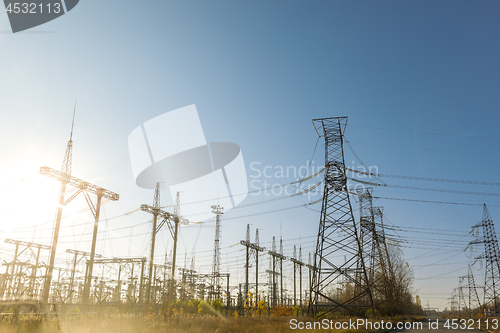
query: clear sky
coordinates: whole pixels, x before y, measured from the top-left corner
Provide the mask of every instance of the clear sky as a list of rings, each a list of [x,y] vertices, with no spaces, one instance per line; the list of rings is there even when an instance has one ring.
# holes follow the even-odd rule
[[[120,201],[104,205],[104,219],[137,209],[141,203],[152,203],[153,191],[136,187],[128,155],[127,138],[133,129],[156,115],[195,103],[208,141],[225,141],[240,144],[250,180],[267,180],[251,168],[278,167],[309,165],[317,138],[311,123],[311,118],[349,116],[346,138],[364,165],[375,166],[383,174],[493,182],[499,182],[500,65],[500,3],[496,1],[275,1],[160,1],[138,2],[82,0],[71,12],[51,22],[22,33],[11,34],[6,12],[0,12],[0,197],[0,225],[6,237],[49,244],[58,184],[38,176],[12,184],[44,165],[60,169],[69,134],[74,101],[78,98],[74,137],[73,175],[121,194]],[[469,259],[463,249],[472,238],[466,234],[481,219],[482,207],[378,199],[375,204],[383,207],[387,222],[404,228],[397,233],[407,241],[402,247],[415,275],[414,291],[433,307],[444,308],[453,288],[458,286],[458,276],[466,274]],[[246,223],[260,230],[261,245],[269,247],[273,236],[282,236],[286,255],[290,255],[294,244],[303,246],[304,256],[313,249],[319,218],[319,205],[259,215],[252,215],[314,201],[319,194],[235,209],[223,215],[221,267],[243,280],[243,253],[240,246],[228,247],[244,239]],[[500,218],[498,186],[431,182],[383,177],[386,184],[495,194],[486,195],[414,190],[390,187],[374,189],[374,196],[490,205],[490,213],[496,223]],[[98,250],[107,256],[147,256],[149,215],[138,212],[102,223]],[[210,272],[214,222],[182,228],[181,264],[196,251],[196,270]],[[90,250],[90,213],[77,213],[86,206],[81,197],[68,207],[71,216],[64,220],[59,253],[64,266],[64,249]],[[172,243],[166,230],[160,234],[156,259],[161,262],[166,251],[169,255]],[[314,157],[315,171],[325,160],[321,139]],[[346,165],[359,167],[360,162],[346,145]],[[263,194],[246,198],[243,205],[271,198]],[[280,184],[295,180],[292,174],[289,178],[272,177],[266,181]],[[13,247],[2,244],[0,259],[8,258]],[[162,191],[162,204],[173,204],[168,191]],[[37,224],[23,232],[14,229]],[[432,243],[423,241],[430,238],[441,239]]]

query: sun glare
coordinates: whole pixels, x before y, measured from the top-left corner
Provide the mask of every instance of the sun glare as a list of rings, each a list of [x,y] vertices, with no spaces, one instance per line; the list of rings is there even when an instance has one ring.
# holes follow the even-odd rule
[[[55,216],[57,201],[60,185],[59,181],[37,174],[41,164],[28,163],[13,171],[4,173],[4,177],[0,178],[0,201],[2,204],[0,208],[0,229],[7,230],[48,222],[53,222]]]

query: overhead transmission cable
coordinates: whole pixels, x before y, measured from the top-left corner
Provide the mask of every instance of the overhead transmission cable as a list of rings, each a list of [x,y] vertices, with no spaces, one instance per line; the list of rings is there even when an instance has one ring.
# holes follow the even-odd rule
[[[409,149],[414,150],[418,150],[433,151],[438,152],[457,153],[468,154],[485,155],[496,156],[500,156],[500,154],[494,153],[472,152],[450,150],[436,149],[429,148],[411,147],[388,145],[372,143],[356,142],[351,142],[353,143],[365,145],[376,146],[386,147],[393,148]]]
[[[500,186],[500,183],[496,182],[491,182],[475,181],[467,180],[447,179],[437,178],[423,177],[411,176],[401,175],[397,175],[378,173],[373,173],[362,171],[351,169],[346,167],[345,170],[348,171],[360,174],[372,176],[376,178],[383,177],[391,178],[408,179],[415,180],[430,181],[439,182],[458,183],[478,185]]]
[[[500,193],[483,192],[458,190],[442,189],[422,187],[408,186],[403,185],[385,184],[380,184],[359,180],[354,178],[348,177],[349,180],[367,185],[379,187],[386,187],[404,189],[415,190],[426,191],[439,192],[448,193],[465,194],[472,195],[495,196],[500,196]]]
[[[439,201],[427,200],[415,199],[399,198],[395,198],[376,196],[372,196],[373,199],[379,199],[390,200],[401,201],[416,202],[425,203],[444,204],[455,205],[476,206],[483,206],[483,203],[476,203],[478,204],[472,203],[455,202]],[[359,196],[365,196],[362,194],[349,191],[349,194]],[[500,207],[499,205],[489,205],[487,206],[496,207]]]
[[[486,139],[493,140],[500,140],[500,138],[496,137],[489,137],[479,136],[467,135],[451,134],[445,133],[427,132],[417,131],[413,131],[398,129],[393,129],[376,127],[360,125],[355,125],[349,124],[349,127],[353,127],[366,128],[373,129],[390,131],[403,132],[414,134],[439,135],[437,136],[441,136],[460,137],[467,138]]]

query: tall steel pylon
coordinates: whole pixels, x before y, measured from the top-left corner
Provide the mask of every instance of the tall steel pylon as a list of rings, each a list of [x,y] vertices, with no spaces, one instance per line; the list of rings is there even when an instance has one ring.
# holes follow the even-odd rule
[[[468,273],[467,277],[468,283],[468,307],[471,311],[474,309],[479,308],[481,313],[482,312],[482,308],[480,300],[478,295],[477,288],[475,282],[471,266],[469,263],[468,268]]]
[[[150,257],[149,264],[148,283],[146,287],[146,303],[149,304],[151,300],[154,304],[154,297],[152,297],[151,289],[153,282],[154,257],[156,238],[158,217],[160,206],[160,183],[157,181],[154,195],[153,206],[154,211],[153,212],[153,222],[151,240]]]
[[[49,300],[50,291],[60,226],[61,222],[63,207],[73,200],[77,196],[82,192],[94,218],[94,226],[90,258],[85,278],[83,294],[83,302],[87,303],[89,298],[91,282],[92,282],[93,263],[95,255],[100,210],[102,198],[109,199],[115,201],[119,200],[119,195],[115,193],[82,180],[75,177],[71,176],[72,162],[72,153],[73,143],[72,138],[74,121],[76,109],[76,103],[75,106],[70,137],[68,142],[61,172],[45,166],[40,168],[40,174],[55,179],[61,183],[54,227],[53,232],[50,260],[46,276],[43,294],[42,303],[47,304]],[[77,189],[69,198],[65,199],[66,190],[67,184]],[[89,192],[98,196],[95,205],[90,197]]]
[[[313,124],[319,135],[324,137],[325,143],[325,181],[320,221],[316,249],[314,259],[314,267],[312,280],[310,314],[316,316],[321,309],[322,316],[340,309],[346,309],[353,313],[361,307],[371,308],[375,315],[375,311],[358,232],[358,227],[355,222],[348,192],[343,149],[343,128],[347,121],[347,117],[335,117],[331,118],[314,119]],[[349,292],[349,296],[339,300],[334,299],[334,294],[337,287],[341,286],[342,278],[353,288]],[[342,263],[336,264],[337,260],[345,256],[346,260]],[[322,131],[322,136],[318,131]],[[343,291],[347,294],[347,290]]]
[[[180,216],[180,203],[179,192],[177,192],[175,209],[173,214],[165,211],[160,208],[159,203],[160,198],[159,183],[157,183],[155,191],[153,207],[146,204],[141,204],[141,210],[151,214],[153,214],[152,243],[150,258],[150,269],[149,284],[152,280],[152,273],[154,266],[153,260],[154,256],[154,250],[155,236],[160,230],[166,224],[174,242],[173,247],[171,279],[169,296],[171,300],[175,300],[177,296],[176,291],[175,276],[177,243],[179,223],[187,224],[188,220]],[[147,290],[147,296],[146,301],[149,302],[151,289],[148,283]],[[157,224],[158,218],[159,216],[163,219]]]
[[[377,268],[378,259],[377,252],[379,248],[376,235],[375,222],[373,204],[372,189],[366,188],[358,192],[359,198],[360,224],[360,239],[361,247],[365,256],[367,263],[368,277],[370,285],[374,285],[375,272]],[[357,264],[361,266],[361,261]],[[359,277],[358,280],[362,280]]]
[[[223,214],[223,207],[218,205],[211,206],[213,214],[216,214],[216,224],[214,244],[214,252],[212,272],[212,282],[211,280],[212,287],[212,291],[211,300],[220,299],[221,286],[220,273],[220,215]]]
[[[62,179],[59,194],[59,202],[56,213],[56,220],[53,233],[51,251],[49,265],[46,279],[44,289],[42,301],[48,303],[52,276],[54,267],[56,250],[58,239],[61,218],[62,216],[62,210],[64,203],[66,189],[68,182],[68,177],[71,176],[72,166],[72,157],[73,143],[72,139],[76,109],[76,101],[72,119],[71,131],[69,141],[68,141],[61,170]]]
[[[500,315],[500,251],[496,234],[494,228],[494,223],[485,204],[483,206],[483,217],[481,222],[473,226],[472,228],[482,228],[483,236],[471,242],[468,245],[484,243],[485,252],[477,258],[480,259],[485,259],[486,263],[485,269],[484,292],[484,301],[483,303],[485,311],[488,307],[491,311],[490,315],[495,316]]]
[[[459,278],[458,293],[459,291],[458,298],[458,312],[461,313],[461,310],[465,312],[466,310],[469,315],[471,310],[470,307],[467,306],[467,304],[464,292],[464,287],[465,289],[464,283],[467,276],[460,276]]]
[[[256,268],[255,285],[255,305],[257,306],[259,299],[258,289],[259,263],[259,252],[265,251],[265,248],[259,246],[259,233],[257,228],[256,230],[255,243],[250,243],[250,226],[248,223],[247,228],[246,237],[245,241],[241,240],[240,244],[246,247],[246,253],[245,276],[245,304],[253,302],[251,298],[248,298],[249,292],[249,268],[251,267],[249,261],[251,256],[254,255],[255,257]]]
[[[381,207],[373,207],[372,189],[366,188],[361,191],[358,191],[360,212],[360,240],[365,256],[367,263],[368,276],[375,304],[379,306],[383,303],[394,303],[394,293],[395,291],[393,287],[396,283],[390,260],[390,256],[388,250],[385,235],[383,221],[383,212]]]

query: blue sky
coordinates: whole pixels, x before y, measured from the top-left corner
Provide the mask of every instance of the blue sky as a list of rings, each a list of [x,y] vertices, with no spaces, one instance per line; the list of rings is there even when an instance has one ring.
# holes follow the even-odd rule
[[[311,159],[317,136],[311,124],[311,118],[349,116],[346,137],[362,161],[386,174],[498,182],[500,81],[499,3],[495,1],[197,1],[154,1],[144,4],[130,2],[82,0],[71,12],[54,21],[22,33],[11,34],[6,13],[0,13],[0,146],[2,179],[17,179],[25,166],[47,165],[59,170],[69,135],[74,99],[78,98],[74,140],[73,175],[120,193],[121,201],[106,205],[106,216],[118,215],[152,201],[152,191],[136,187],[128,158],[127,137],[134,128],[159,114],[196,103],[207,140],[239,143],[251,178],[251,162],[272,166],[303,166]],[[319,214],[305,208],[246,218],[223,224],[222,247],[234,244],[244,237],[246,223],[261,229],[261,240],[268,247],[273,235],[283,235],[286,250],[302,242],[293,239],[310,236],[302,245],[312,252]],[[396,225],[467,232],[481,217],[481,206],[440,205],[378,199],[376,205],[384,206],[386,217]],[[425,302],[443,308],[458,278],[419,280],[443,273],[445,277],[466,274],[467,256],[459,251],[441,250],[421,259],[427,249],[403,248],[410,264],[415,266],[415,288]],[[500,218],[498,197],[377,187],[374,196],[489,204],[494,221]],[[385,183],[442,189],[498,193],[498,187],[416,181],[384,178]],[[188,226],[183,233],[183,249],[201,251],[212,249],[213,223],[203,227],[203,237],[196,241],[199,226]],[[147,236],[136,236],[137,249],[128,250],[130,230],[126,229],[123,242],[110,243],[102,247],[108,256],[145,255]],[[223,217],[252,214],[308,202],[307,198],[295,198],[231,212]],[[109,229],[140,224],[149,218],[144,212],[109,221]],[[32,225],[39,216],[27,222],[14,213],[0,215],[2,226],[15,221]],[[349,148],[345,147],[347,165],[360,165]],[[156,253],[163,254],[169,238],[166,231]],[[324,162],[321,145],[314,156],[314,166]],[[227,248],[228,257],[237,258],[239,247]],[[89,243],[68,244],[86,251]],[[449,265],[419,266],[443,260]],[[172,203],[167,190],[162,195],[163,202]],[[425,238],[427,234],[410,234],[401,236]],[[133,229],[147,233],[147,224]],[[248,197],[244,203],[267,199]],[[276,184],[294,180],[272,179]],[[53,217],[52,206],[45,220]],[[41,235],[34,238],[48,243]],[[198,269],[209,272],[209,265]],[[75,219],[89,220],[87,215]]]

